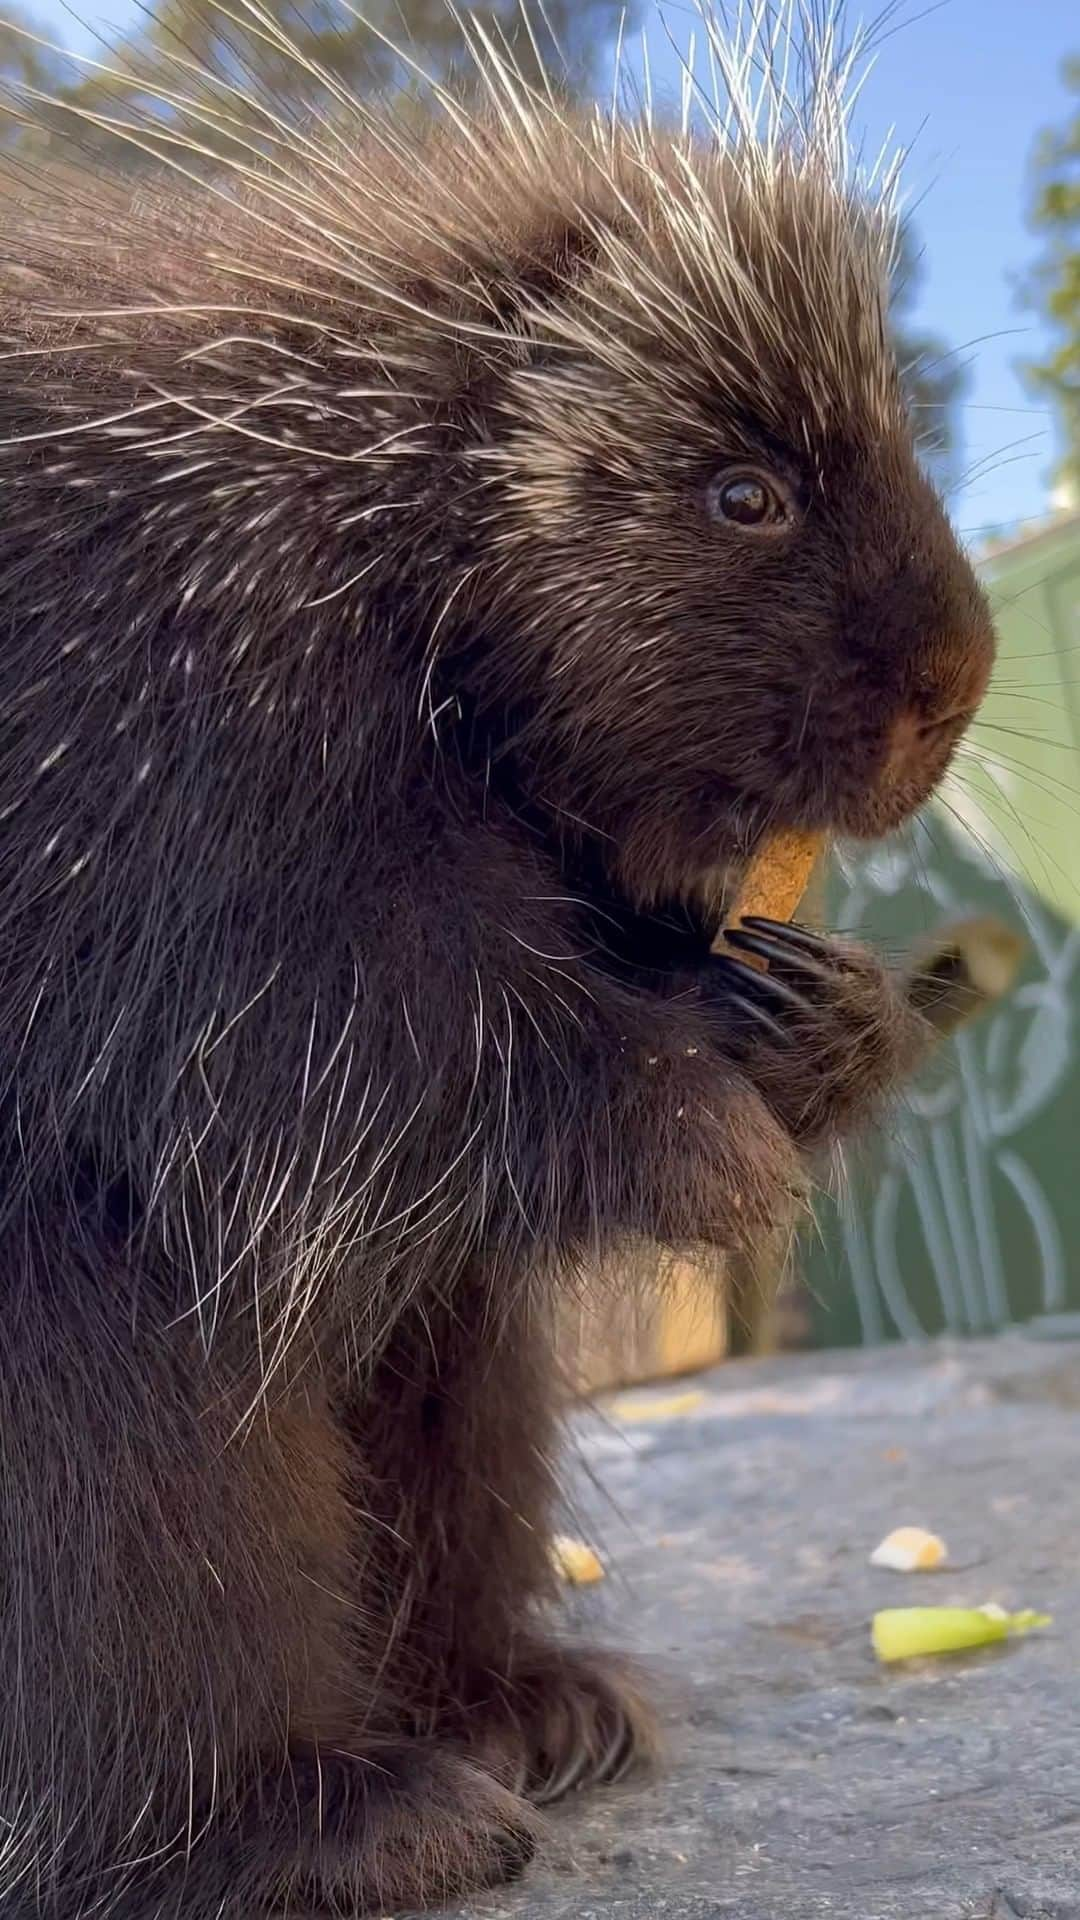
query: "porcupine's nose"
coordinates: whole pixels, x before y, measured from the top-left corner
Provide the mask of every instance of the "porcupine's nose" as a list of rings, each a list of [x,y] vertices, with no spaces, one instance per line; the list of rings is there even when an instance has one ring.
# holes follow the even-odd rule
[[[924,719],[910,709],[902,713],[891,728],[883,768],[883,778],[888,785],[917,775],[926,762],[936,762],[950,754],[972,717],[973,708],[959,707],[930,719]]]
[[[885,786],[912,782],[929,787],[936,783],[957,744],[978,710],[987,687],[993,658],[992,642],[957,650],[941,648],[940,670],[924,672],[916,689],[891,724],[881,771]]]

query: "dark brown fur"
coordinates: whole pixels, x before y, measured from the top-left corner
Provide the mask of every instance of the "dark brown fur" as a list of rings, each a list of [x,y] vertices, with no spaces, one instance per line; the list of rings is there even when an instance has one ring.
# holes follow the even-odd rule
[[[561,1645],[550,1617],[556,1434],[552,1333],[560,1289],[623,1237],[732,1246],[767,1226],[813,1152],[872,1109],[918,1049],[917,1025],[874,956],[837,947],[776,1033],[750,1018],[707,951],[721,888],[776,827],[886,831],[928,794],[984,687],[993,645],[983,601],[914,454],[884,336],[875,252],[856,207],[810,163],[781,180],[767,221],[735,160],[702,160],[705,201],[730,217],[728,269],[676,243],[677,169],[657,136],[661,187],[618,142],[605,166],[552,118],[527,157],[508,135],[420,134],[402,159],[367,135],[300,187],[234,199],[81,180],[46,186],[8,232],[0,418],[3,717],[0,739],[0,1276],[0,1663],[10,1689],[0,1737],[0,1916],[242,1920],[265,1911],[346,1915],[464,1894],[522,1869],[536,1844],[531,1803],[621,1771],[652,1739],[632,1676]],[[785,476],[802,518],[784,539],[756,541],[708,518],[704,497],[716,469],[748,460]],[[739,331],[737,258],[761,305],[761,328]]]

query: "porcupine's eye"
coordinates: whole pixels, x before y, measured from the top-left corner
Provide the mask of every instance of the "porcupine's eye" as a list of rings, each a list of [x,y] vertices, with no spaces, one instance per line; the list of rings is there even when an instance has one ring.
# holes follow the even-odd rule
[[[715,519],[748,532],[769,534],[783,531],[791,525],[794,517],[790,501],[777,484],[757,471],[729,469],[715,477],[708,489],[708,504],[710,512]]]

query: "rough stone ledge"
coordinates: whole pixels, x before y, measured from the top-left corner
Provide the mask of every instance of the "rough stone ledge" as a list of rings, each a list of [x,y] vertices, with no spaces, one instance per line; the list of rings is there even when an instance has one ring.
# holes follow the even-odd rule
[[[626,1422],[607,1411],[579,1423],[581,1505],[573,1523],[604,1551],[610,1578],[575,1601],[582,1631],[634,1647],[656,1671],[672,1753],[665,1777],[587,1796],[554,1814],[547,1853],[519,1886],[469,1907],[469,1920],[977,1920],[1080,1920],[1080,1342],[1052,1345],[1014,1334],[991,1341],[739,1363],[700,1379],[701,1403],[674,1419]],[[1000,1650],[885,1672],[872,1659],[867,1623],[878,1606],[915,1603],[976,1604],[989,1599],[1051,1611],[1053,1629]],[[945,1535],[951,1564],[940,1574],[904,1577],[870,1569],[867,1554],[887,1530],[911,1520]]]

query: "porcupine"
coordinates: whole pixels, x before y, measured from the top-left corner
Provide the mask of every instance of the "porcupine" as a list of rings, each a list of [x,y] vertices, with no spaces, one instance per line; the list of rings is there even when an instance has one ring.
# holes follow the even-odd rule
[[[985,602],[917,456],[887,331],[891,192],[861,187],[846,160],[842,79],[824,57],[793,100],[777,45],[753,100],[751,46],[715,38],[732,110],[704,130],[627,114],[580,116],[482,50],[480,100],[435,90],[408,123],[380,106],[286,130],[267,103],[261,161],[240,141],[202,182],[167,138],[201,139],[199,97],[177,104],[156,146],[173,176],[46,175],[9,218],[1,368],[4,715],[0,738],[2,1655],[0,1915],[204,1920],[380,1910],[463,1894],[521,1870],[535,1847],[534,1804],[626,1769],[653,1740],[636,1679],[614,1659],[566,1646],[553,1623],[549,1539],[557,1478],[553,1327],[563,1289],[626,1240],[737,1246],[767,1226],[815,1154],[871,1111],[918,1055],[923,1031],[882,962],[862,947],[761,924],[744,936],[768,974],[709,950],[724,899],[765,837],[787,827],[874,837],[900,824],[933,789],[986,685],[994,644]]]

